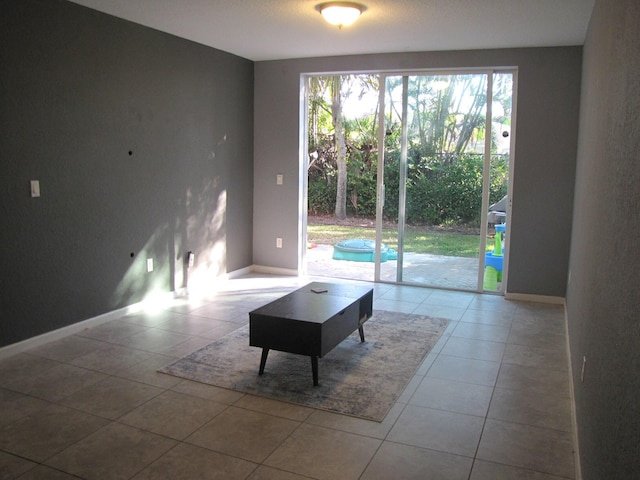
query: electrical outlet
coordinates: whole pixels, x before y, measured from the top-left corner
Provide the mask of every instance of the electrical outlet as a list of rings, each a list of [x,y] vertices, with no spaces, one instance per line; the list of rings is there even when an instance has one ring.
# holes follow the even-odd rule
[[[282,248],[283,242],[282,243],[282,238],[278,237],[276,239],[276,248]]]
[[[148,258],[147,261],[147,270],[148,272],[152,272],[154,268],[153,264],[153,260],[152,258]]]
[[[40,185],[38,180],[31,180],[30,183],[30,187],[31,197],[40,197]]]

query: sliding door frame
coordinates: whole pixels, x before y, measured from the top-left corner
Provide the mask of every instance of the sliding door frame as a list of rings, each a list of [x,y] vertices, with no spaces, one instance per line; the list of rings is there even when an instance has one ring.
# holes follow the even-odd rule
[[[310,72],[301,75],[301,105],[300,110],[301,122],[300,137],[300,164],[303,174],[300,184],[301,192],[300,197],[302,217],[299,222],[299,233],[304,242],[300,242],[299,263],[302,267],[302,271],[306,273],[307,193],[307,172],[309,163],[307,143],[309,84],[309,78],[315,76],[348,75],[367,74],[379,76],[378,107],[378,154],[376,200],[376,220],[374,282],[379,283],[404,284],[413,285],[402,280],[402,247],[398,253],[398,273],[395,281],[381,280],[381,258],[383,214],[385,199],[384,171],[385,139],[385,105],[386,79],[392,76],[396,77],[403,76],[403,83],[409,76],[483,74],[487,74],[487,111],[484,158],[484,169],[486,173],[490,170],[491,146],[493,79],[496,73],[512,74],[512,97],[508,184],[507,194],[509,198],[506,215],[507,226],[511,224],[511,212],[515,151],[517,109],[518,67],[482,67],[477,68],[390,70],[366,70],[331,72]],[[508,278],[508,256],[510,241],[510,228],[506,231],[504,245],[507,253],[504,258],[503,268],[502,287],[499,292],[484,291],[483,286],[483,279],[485,259],[483,253],[486,249],[487,218],[489,202],[489,175],[485,174],[483,178],[480,247],[479,255],[477,292],[505,295]],[[407,89],[405,84],[403,96],[403,131],[406,127],[406,101]],[[406,132],[403,133],[404,142],[402,147],[406,163]],[[412,284],[420,286],[429,287],[422,284]],[[398,238],[400,248],[402,239]]]
[[[485,136],[481,209],[480,241],[478,259],[478,272],[476,292],[495,293],[502,294],[506,291],[507,279],[510,230],[508,228],[505,237],[505,246],[506,254],[503,261],[503,277],[501,289],[497,292],[485,291],[483,287],[486,248],[491,158],[493,85],[494,75],[498,73],[511,74],[513,79],[512,90],[511,131],[509,154],[509,162],[507,224],[510,224],[515,138],[517,75],[517,69],[512,67],[460,69],[444,69],[380,72],[379,77],[378,138],[377,200],[376,205],[376,243],[374,282],[384,282],[381,278],[381,262],[383,211],[385,202],[384,167],[385,145],[385,112],[386,82],[388,77],[403,77],[402,112],[402,130],[400,170],[400,184],[398,214],[398,252],[396,281],[385,283],[413,284],[403,281],[403,245],[405,221],[406,191],[407,133],[407,120],[408,76],[435,76],[485,74],[487,79],[486,86],[487,102],[485,124]],[[421,286],[429,287],[429,285],[415,284]]]

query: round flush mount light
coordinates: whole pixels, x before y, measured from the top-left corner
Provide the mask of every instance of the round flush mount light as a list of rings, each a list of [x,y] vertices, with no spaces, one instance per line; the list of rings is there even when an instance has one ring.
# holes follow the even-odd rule
[[[340,28],[353,24],[366,9],[366,6],[358,3],[350,2],[325,2],[316,6],[316,10],[320,12],[327,22]]]

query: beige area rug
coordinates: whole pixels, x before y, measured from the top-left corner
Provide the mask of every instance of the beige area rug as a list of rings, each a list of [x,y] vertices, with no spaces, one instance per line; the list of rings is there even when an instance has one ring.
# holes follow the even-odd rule
[[[364,324],[365,342],[361,343],[357,331],[319,361],[319,386],[313,387],[310,357],[270,350],[263,377],[258,372],[262,349],[249,346],[249,329],[248,325],[162,368],[160,372],[203,383],[300,405],[381,422],[402,392],[447,326],[449,320],[379,310],[375,310],[372,317]]]

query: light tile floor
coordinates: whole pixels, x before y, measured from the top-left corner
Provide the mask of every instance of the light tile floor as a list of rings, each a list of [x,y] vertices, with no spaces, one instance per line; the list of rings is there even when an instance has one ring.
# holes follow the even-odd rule
[[[545,480],[574,478],[571,411],[563,307],[507,301],[503,297],[374,283],[374,308],[417,313],[450,318],[449,326],[382,424],[238,393],[159,374],[156,369],[248,323],[248,312],[310,281],[306,278],[251,275],[228,281],[209,300],[176,300],[159,311],[135,313],[0,361],[0,479],[244,479],[257,480],[348,479]]]

